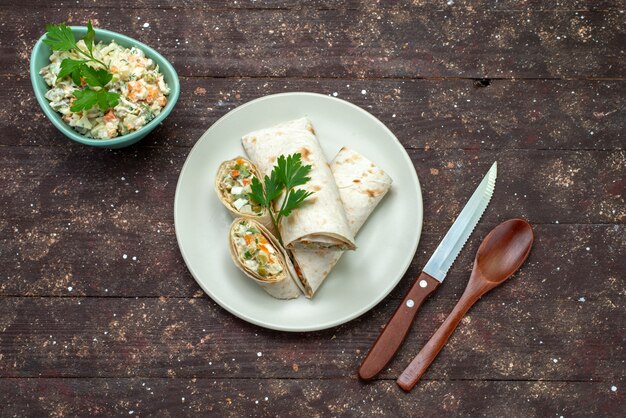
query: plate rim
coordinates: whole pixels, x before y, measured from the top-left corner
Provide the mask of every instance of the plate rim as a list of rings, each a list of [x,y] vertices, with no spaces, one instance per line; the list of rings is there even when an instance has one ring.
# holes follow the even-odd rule
[[[174,201],[174,227],[178,248],[186,267],[196,282],[209,297],[222,308],[231,314],[245,321],[263,328],[288,332],[309,332],[325,330],[347,323],[361,316],[375,307],[399,284],[415,256],[420,241],[423,224],[423,199],[420,181],[412,161],[405,148],[395,135],[383,122],[366,110],[346,100],[324,94],[312,92],[284,92],[258,97],[232,109],[215,121],[198,139],[190,150],[180,171],[176,186]],[[385,290],[381,292],[380,296],[362,308],[350,314],[339,319],[311,326],[287,326],[265,322],[240,312],[230,307],[227,302],[214,295],[199,279],[184,252],[178,226],[181,182],[190,160],[189,158],[204,137],[225,119],[232,115],[232,113],[266,100],[290,96],[311,96],[330,100],[339,101],[370,118],[384,129],[403,151],[402,156],[413,169],[409,172],[417,187],[417,192],[419,199],[417,237],[413,246],[410,250],[410,254],[413,254],[402,267],[398,279],[389,285]]]

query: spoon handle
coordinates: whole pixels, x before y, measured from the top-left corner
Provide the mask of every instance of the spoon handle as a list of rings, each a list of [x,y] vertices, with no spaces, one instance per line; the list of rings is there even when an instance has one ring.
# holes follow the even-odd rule
[[[480,297],[482,292],[478,294],[468,287],[453,310],[436,332],[400,376],[397,380],[397,383],[404,391],[409,392],[417,383],[441,350],[463,317],[471,307]]]

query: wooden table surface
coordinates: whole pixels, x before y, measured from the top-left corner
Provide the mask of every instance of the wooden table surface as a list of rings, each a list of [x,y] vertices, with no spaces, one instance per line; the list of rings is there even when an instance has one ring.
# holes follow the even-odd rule
[[[625,4],[620,0],[498,1],[425,0],[368,2],[240,0],[231,2],[158,0],[1,1],[0,8],[0,271],[0,416],[103,415],[328,416],[620,416],[626,407],[626,286],[626,138],[626,23]],[[327,331],[297,334],[271,331],[247,323],[226,312],[204,294],[185,267],[176,242],[173,221],[173,200],[178,174],[193,144],[219,117],[251,99],[285,91],[311,91],[336,96],[359,105],[383,121],[406,147],[422,184],[425,220],[418,251],[405,277],[386,299],[359,319]],[[84,25],[91,18],[96,27],[118,31],[153,46],[172,62],[180,75],[181,93],[177,106],[163,124],[138,145],[119,150],[92,149],[69,141],[44,117],[34,97],[28,73],[30,50],[48,22]],[[355,370],[380,330],[493,160],[499,163],[498,183],[490,207],[436,295],[424,305],[417,324],[398,356],[374,383],[359,383]],[[395,379],[454,306],[466,284],[477,247],[486,233],[498,223],[512,217],[528,218],[537,236],[530,258],[514,278],[477,303],[418,386],[408,395],[396,386]]]

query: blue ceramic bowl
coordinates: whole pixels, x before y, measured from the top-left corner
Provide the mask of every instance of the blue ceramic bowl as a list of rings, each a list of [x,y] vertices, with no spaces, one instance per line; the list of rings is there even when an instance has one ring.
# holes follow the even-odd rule
[[[80,134],[62,120],[61,115],[53,110],[44,95],[49,88],[39,73],[40,69],[44,67],[50,63],[49,58],[52,53],[50,47],[42,41],[47,38],[45,34],[38,40],[33,49],[30,62],[30,76],[37,100],[43,111],[59,131],[72,140],[89,146],[109,148],[121,148],[134,144],[143,138],[162,122],[170,113],[177,101],[180,93],[180,86],[178,77],[174,68],[165,58],[152,48],[138,41],[123,35],[106,30],[95,29],[95,38],[96,42],[102,41],[106,43],[115,40],[119,45],[130,48],[134,46],[140,49],[159,66],[160,71],[164,75],[164,79],[170,89],[166,105],[158,116],[136,131],[116,138],[103,140],[89,138]],[[77,40],[85,36],[87,28],[83,26],[70,26]]]

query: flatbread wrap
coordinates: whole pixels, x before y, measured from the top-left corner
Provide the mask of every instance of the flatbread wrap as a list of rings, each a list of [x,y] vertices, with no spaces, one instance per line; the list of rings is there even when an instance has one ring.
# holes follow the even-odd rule
[[[242,137],[242,144],[247,154],[259,169],[260,173],[265,176],[270,174],[279,156],[300,153],[303,165],[311,165],[310,181],[297,187],[315,193],[306,200],[305,204],[281,220],[279,227],[285,248],[289,250],[317,250],[322,249],[345,250],[355,250],[356,246],[332,173],[315,134],[312,124],[307,118],[301,118],[250,133]],[[277,207],[282,204],[283,195],[276,202]]]
[[[248,195],[250,188],[251,181],[255,177],[262,181],[258,168],[249,160],[243,157],[239,156],[230,160],[224,161],[219,167],[215,179],[215,190],[219,199],[228,210],[233,217],[243,217],[253,219],[261,223],[273,233],[275,229],[268,210],[250,199]]]
[[[389,190],[393,180],[382,170],[362,155],[353,150],[343,147],[332,161],[330,165],[344,207],[351,232],[356,235],[369,216]],[[342,255],[343,251],[332,250],[304,251],[295,249],[291,253],[306,298],[312,298],[318,289]]]
[[[229,228],[229,247],[231,256],[236,266],[270,295],[278,299],[292,299],[300,296],[301,291],[296,283],[297,276],[293,266],[285,251],[279,244],[278,240],[261,224],[254,220],[246,218],[236,218]]]

